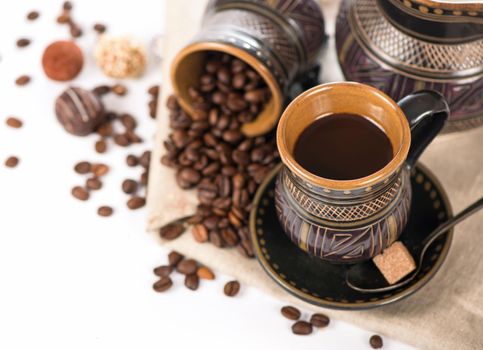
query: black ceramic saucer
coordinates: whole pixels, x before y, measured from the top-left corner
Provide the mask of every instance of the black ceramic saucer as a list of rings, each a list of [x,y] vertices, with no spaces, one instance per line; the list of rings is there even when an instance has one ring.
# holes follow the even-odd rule
[[[325,262],[316,257],[312,257],[293,244],[283,232],[276,215],[274,201],[274,188],[276,176],[280,170],[280,165],[269,174],[257,193],[250,219],[251,236],[257,257],[261,265],[271,278],[288,292],[301,299],[319,306],[338,309],[366,309],[384,305],[400,300],[412,294],[422,287],[434,276],[446,257],[452,240],[452,231],[444,235],[433,243],[426,254],[421,271],[413,281],[401,288],[385,293],[360,293],[348,287],[345,282],[345,271],[348,265],[336,265]],[[435,228],[452,215],[449,202],[443,189],[435,177],[424,167],[418,164],[411,174],[411,180],[413,192],[411,213],[405,230],[399,238],[408,248],[420,242]]]

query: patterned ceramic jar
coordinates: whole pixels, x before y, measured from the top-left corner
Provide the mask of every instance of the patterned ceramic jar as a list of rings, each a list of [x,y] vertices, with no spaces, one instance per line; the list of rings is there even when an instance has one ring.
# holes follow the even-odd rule
[[[343,0],[336,23],[336,44],[340,65],[347,80],[362,82],[373,86],[383,91],[396,100],[414,91],[429,89],[438,91],[444,95],[451,109],[452,114],[447,123],[445,131],[456,131],[483,125],[483,3],[474,1],[397,0]]]
[[[264,134],[275,126],[279,118],[291,85],[298,76],[315,66],[325,37],[323,16],[317,3],[313,0],[211,0],[204,15],[202,27],[191,43],[179,52],[172,65],[171,75],[174,91],[178,95],[181,105],[189,114],[192,110],[190,98],[187,92],[188,87],[197,84],[207,51],[221,51],[237,57],[249,65],[262,76],[271,91],[271,99],[255,121],[244,125],[242,131],[249,136]]]
[[[277,131],[277,144],[284,166],[277,179],[275,199],[277,213],[283,229],[290,239],[303,250],[324,260],[339,263],[352,263],[368,259],[380,253],[398,238],[406,224],[410,210],[411,192],[409,172],[421,153],[442,128],[449,114],[448,106],[440,94],[430,91],[417,92],[404,98],[397,104],[382,92],[372,87],[357,83],[344,82],[321,85],[307,91],[298,97],[287,107],[280,120]],[[293,156],[295,143],[304,129],[318,118],[337,113],[348,113],[367,118],[380,127],[387,134],[393,149],[393,159],[379,171],[365,177],[351,180],[338,180],[323,178],[310,173],[298,164]],[[326,157],[322,148],[319,157]]]

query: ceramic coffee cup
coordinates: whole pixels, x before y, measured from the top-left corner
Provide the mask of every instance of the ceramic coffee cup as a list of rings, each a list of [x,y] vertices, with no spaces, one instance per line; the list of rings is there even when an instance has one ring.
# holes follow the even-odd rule
[[[261,135],[274,128],[282,112],[285,101],[294,82],[318,64],[318,59],[325,38],[323,17],[316,0],[210,0],[203,18],[202,26],[192,41],[177,54],[171,67],[171,80],[176,94],[183,109],[192,114],[192,102],[188,92],[188,86],[196,86],[203,67],[207,51],[224,52],[240,59],[256,71],[265,81],[271,92],[271,99],[253,122],[244,124],[242,130],[245,135],[250,136]]]
[[[407,96],[397,103],[381,91],[366,85],[350,82],[322,84],[299,95],[285,110],[278,125],[277,134],[277,144],[284,167],[277,178],[275,198],[277,215],[287,236],[303,250],[324,260],[336,263],[352,263],[369,259],[380,253],[399,237],[405,226],[410,212],[411,197],[410,172],[421,153],[442,128],[449,115],[448,105],[440,94],[432,91],[421,91]],[[382,129],[388,137],[393,149],[393,157],[383,168],[366,177],[350,180],[336,180],[319,177],[307,171],[293,157],[295,144],[302,131],[318,118],[339,113],[355,114],[368,118]],[[321,149],[320,157],[328,156]]]

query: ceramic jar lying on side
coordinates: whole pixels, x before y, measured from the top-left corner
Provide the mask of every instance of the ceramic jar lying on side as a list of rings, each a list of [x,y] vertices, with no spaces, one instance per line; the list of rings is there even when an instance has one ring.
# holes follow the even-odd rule
[[[307,91],[295,99],[282,114],[277,131],[277,144],[284,166],[277,179],[275,195],[276,210],[282,227],[290,239],[303,250],[324,260],[336,263],[353,263],[369,259],[380,253],[399,237],[405,226],[410,212],[411,196],[410,171],[421,153],[442,128],[449,114],[447,103],[439,93],[428,91],[417,92],[404,98],[397,104],[382,92],[372,87],[358,83],[342,82],[321,85]],[[336,180],[319,177],[307,171],[294,159],[293,152],[298,138],[305,128],[318,118],[339,113],[352,114],[367,118],[383,129],[393,147],[393,158],[383,168],[366,177],[350,180]],[[330,156],[320,149],[320,157]]]
[[[173,87],[181,105],[188,113],[192,113],[192,102],[188,93],[188,87],[197,85],[207,52],[212,51],[224,52],[238,58],[253,68],[265,81],[271,92],[271,99],[253,122],[244,124],[242,131],[248,136],[261,135],[272,129],[276,124],[280,116],[291,85],[301,74],[315,67],[325,38],[323,16],[317,3],[313,0],[213,0],[208,3],[201,29],[192,41],[178,53],[172,65],[171,76]]]

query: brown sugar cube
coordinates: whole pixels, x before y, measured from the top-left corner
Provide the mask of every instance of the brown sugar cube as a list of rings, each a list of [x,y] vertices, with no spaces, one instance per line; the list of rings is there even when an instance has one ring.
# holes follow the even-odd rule
[[[398,241],[383,251],[383,253],[378,255],[373,258],[373,261],[379,270],[383,275],[389,284],[394,284],[416,269],[415,261],[407,249],[402,242]]]

